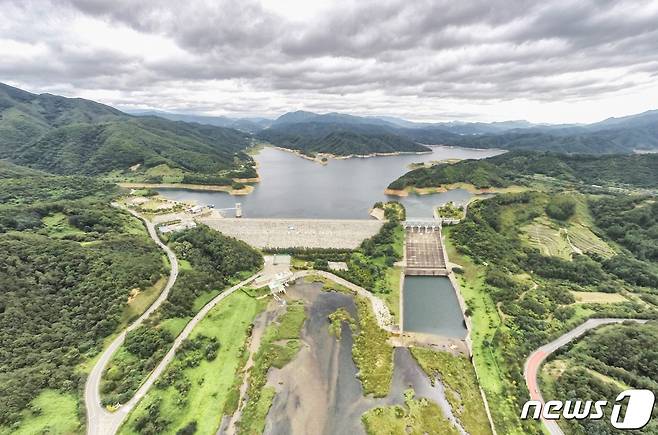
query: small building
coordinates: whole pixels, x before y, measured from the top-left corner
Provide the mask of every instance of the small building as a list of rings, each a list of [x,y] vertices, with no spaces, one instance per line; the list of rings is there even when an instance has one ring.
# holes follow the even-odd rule
[[[274,277],[268,284],[270,291],[274,294],[285,292],[285,288],[288,284],[288,282],[292,279],[293,275],[289,270],[285,272],[280,272],[274,275]]]
[[[330,270],[337,271],[347,271],[348,269],[346,262],[328,262],[328,267]]]
[[[193,206],[188,209],[188,212],[192,214],[197,214],[202,212],[203,210],[203,206],[197,205],[195,206]]]
[[[187,221],[183,221],[176,223],[167,225],[163,225],[158,228],[161,234],[165,234],[170,233],[181,231],[186,229],[193,228],[197,226],[196,222],[191,220]]]

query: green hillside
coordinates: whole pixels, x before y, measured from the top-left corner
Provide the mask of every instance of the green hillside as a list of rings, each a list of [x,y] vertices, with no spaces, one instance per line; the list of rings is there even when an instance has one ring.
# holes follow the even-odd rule
[[[240,170],[252,165],[252,159],[242,152],[251,143],[248,135],[233,129],[190,123],[172,121],[154,117],[133,117],[108,106],[82,99],[67,98],[46,94],[38,95],[0,84],[0,158],[8,159],[16,163],[58,174],[77,174],[96,175],[118,170],[127,172],[131,166],[137,172],[163,164],[187,173],[199,173],[215,175],[226,175],[221,171]]]
[[[388,186],[392,189],[403,189],[409,187],[436,187],[446,184],[462,182],[472,184],[479,188],[504,187],[538,174],[572,182],[599,185],[621,184],[645,188],[658,187],[658,154],[588,156],[516,151],[481,160],[467,160],[452,164],[441,164],[426,168],[415,169],[400,177]]]
[[[375,153],[410,152],[426,152],[430,149],[396,133],[395,129],[378,125],[341,122],[311,122],[286,123],[266,129],[259,133],[258,137],[280,147],[301,151],[305,154],[328,153],[341,156],[350,155],[365,155]]]

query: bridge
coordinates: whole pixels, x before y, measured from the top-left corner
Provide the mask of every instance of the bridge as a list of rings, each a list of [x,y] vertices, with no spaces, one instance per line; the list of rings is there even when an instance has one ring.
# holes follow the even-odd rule
[[[405,229],[418,230],[424,229],[425,230],[431,229],[432,230],[441,228],[442,222],[440,219],[428,218],[408,218],[401,223]]]

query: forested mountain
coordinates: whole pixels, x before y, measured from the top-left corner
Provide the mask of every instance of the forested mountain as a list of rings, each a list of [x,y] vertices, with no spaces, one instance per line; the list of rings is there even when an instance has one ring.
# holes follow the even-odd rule
[[[375,153],[408,152],[426,152],[431,150],[411,139],[398,135],[395,128],[371,124],[351,122],[329,122],[312,120],[308,122],[297,122],[277,124],[260,132],[258,137],[280,147],[298,150],[306,154],[329,153],[336,155],[365,155]]]
[[[241,168],[242,164],[251,162],[250,158],[241,152],[250,144],[249,135],[236,130],[194,123],[176,122],[155,117],[134,117],[107,106],[92,101],[76,98],[67,98],[46,94],[38,95],[0,84],[0,158],[5,158],[20,164],[60,174],[100,174],[115,170],[127,171],[129,167],[139,164],[142,169],[164,164],[187,172],[213,174],[223,170]]]
[[[461,182],[470,183],[480,188],[491,187],[503,187],[519,181],[526,177],[539,174],[567,181],[582,183],[589,185],[601,185],[620,184],[646,188],[658,188],[658,154],[610,155],[599,156],[583,155],[572,155],[523,151],[516,151],[481,160],[467,160],[452,164],[440,164],[427,168],[421,168],[410,171],[390,184],[390,189],[403,189],[407,187],[436,187],[446,184]]]

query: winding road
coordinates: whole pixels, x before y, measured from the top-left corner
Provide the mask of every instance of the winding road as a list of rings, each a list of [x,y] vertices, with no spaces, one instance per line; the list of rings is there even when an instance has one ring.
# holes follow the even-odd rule
[[[638,319],[604,318],[598,319],[590,319],[579,326],[566,333],[555,340],[535,350],[527,359],[524,366],[524,376],[530,395],[531,400],[537,400],[545,403],[538,385],[538,376],[540,367],[547,357],[561,347],[579,337],[589,330],[608,324],[621,323],[625,321],[632,321],[645,324],[648,320]],[[541,418],[546,428],[551,435],[564,435],[556,420],[546,420]]]
[[[111,435],[115,434],[127,416],[148,391],[175,356],[176,350],[190,334],[194,328],[214,306],[240,288],[258,277],[258,273],[241,282],[221,293],[210,301],[194,316],[175,340],[171,348],[130,400],[114,412],[110,412],[101,404],[100,391],[101,377],[112,356],[124,342],[127,332],[136,328],[158,308],[167,298],[177,278],[179,271],[179,264],[174,252],[159,239],[154,225],[135,211],[116,205],[143,221],[151,238],[166,253],[171,266],[169,278],[164,289],[158,297],[141,316],[120,333],[103,352],[92,369],[87,379],[84,395],[87,417],[87,435]]]

